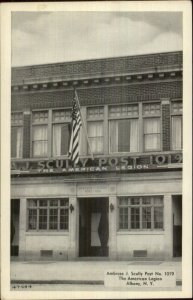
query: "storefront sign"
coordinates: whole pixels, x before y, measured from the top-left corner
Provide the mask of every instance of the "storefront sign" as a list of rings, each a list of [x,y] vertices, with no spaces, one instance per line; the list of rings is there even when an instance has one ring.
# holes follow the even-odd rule
[[[80,158],[78,165],[74,166],[69,159],[57,159],[29,161],[12,161],[11,168],[12,174],[23,173],[80,173],[91,172],[128,171],[133,171],[148,170],[160,168],[171,168],[182,167],[182,153],[177,154],[157,155],[125,157],[108,157],[96,158],[93,160],[90,158]],[[145,161],[145,163],[142,162]]]

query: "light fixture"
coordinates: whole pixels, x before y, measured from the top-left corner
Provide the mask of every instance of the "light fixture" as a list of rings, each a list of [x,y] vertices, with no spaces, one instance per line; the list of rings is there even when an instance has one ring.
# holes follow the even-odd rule
[[[114,209],[114,206],[111,202],[110,207],[111,213]]]
[[[70,206],[71,207],[69,207],[72,214],[73,209],[74,211],[74,207],[71,203]]]

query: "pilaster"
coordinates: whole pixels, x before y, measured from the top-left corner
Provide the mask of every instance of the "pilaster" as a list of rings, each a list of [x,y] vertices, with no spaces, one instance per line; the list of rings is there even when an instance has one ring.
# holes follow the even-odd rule
[[[78,228],[77,223],[79,211],[78,213],[77,197],[70,197],[69,200],[69,208],[70,206],[69,213],[69,247],[68,256],[69,260],[73,260],[77,257],[78,253],[77,254],[78,248]]]
[[[114,195],[109,197],[109,259],[112,260],[116,259],[117,253],[117,197]]]
[[[26,254],[26,235],[27,217],[27,207],[26,198],[21,198],[20,200],[20,204],[19,221],[19,257],[22,259],[24,259]]]
[[[164,197],[164,222],[165,240],[165,245],[164,250],[166,260],[167,259],[173,257],[173,214],[172,199],[172,195],[170,194],[165,194]]]

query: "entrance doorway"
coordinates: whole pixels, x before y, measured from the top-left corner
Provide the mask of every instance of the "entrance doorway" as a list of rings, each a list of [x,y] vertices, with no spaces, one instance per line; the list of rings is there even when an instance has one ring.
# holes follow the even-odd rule
[[[79,201],[79,257],[92,256],[108,256],[109,223],[109,202],[108,198],[80,198]]]
[[[11,202],[11,215],[10,230],[10,234],[11,256],[18,256],[19,254],[19,220],[20,204],[20,200],[18,199],[12,199]]]
[[[173,257],[181,257],[182,255],[182,195],[176,195],[172,197],[173,199],[172,203],[173,205]]]

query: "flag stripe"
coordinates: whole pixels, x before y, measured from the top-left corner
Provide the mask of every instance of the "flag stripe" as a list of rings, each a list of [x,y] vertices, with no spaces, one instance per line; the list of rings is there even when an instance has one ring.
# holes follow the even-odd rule
[[[80,140],[80,129],[82,125],[81,118],[81,116],[79,108],[77,105],[78,99],[76,91],[75,92],[72,104],[72,127],[70,140],[69,151],[69,157],[74,164],[77,164],[79,160],[79,156]]]

